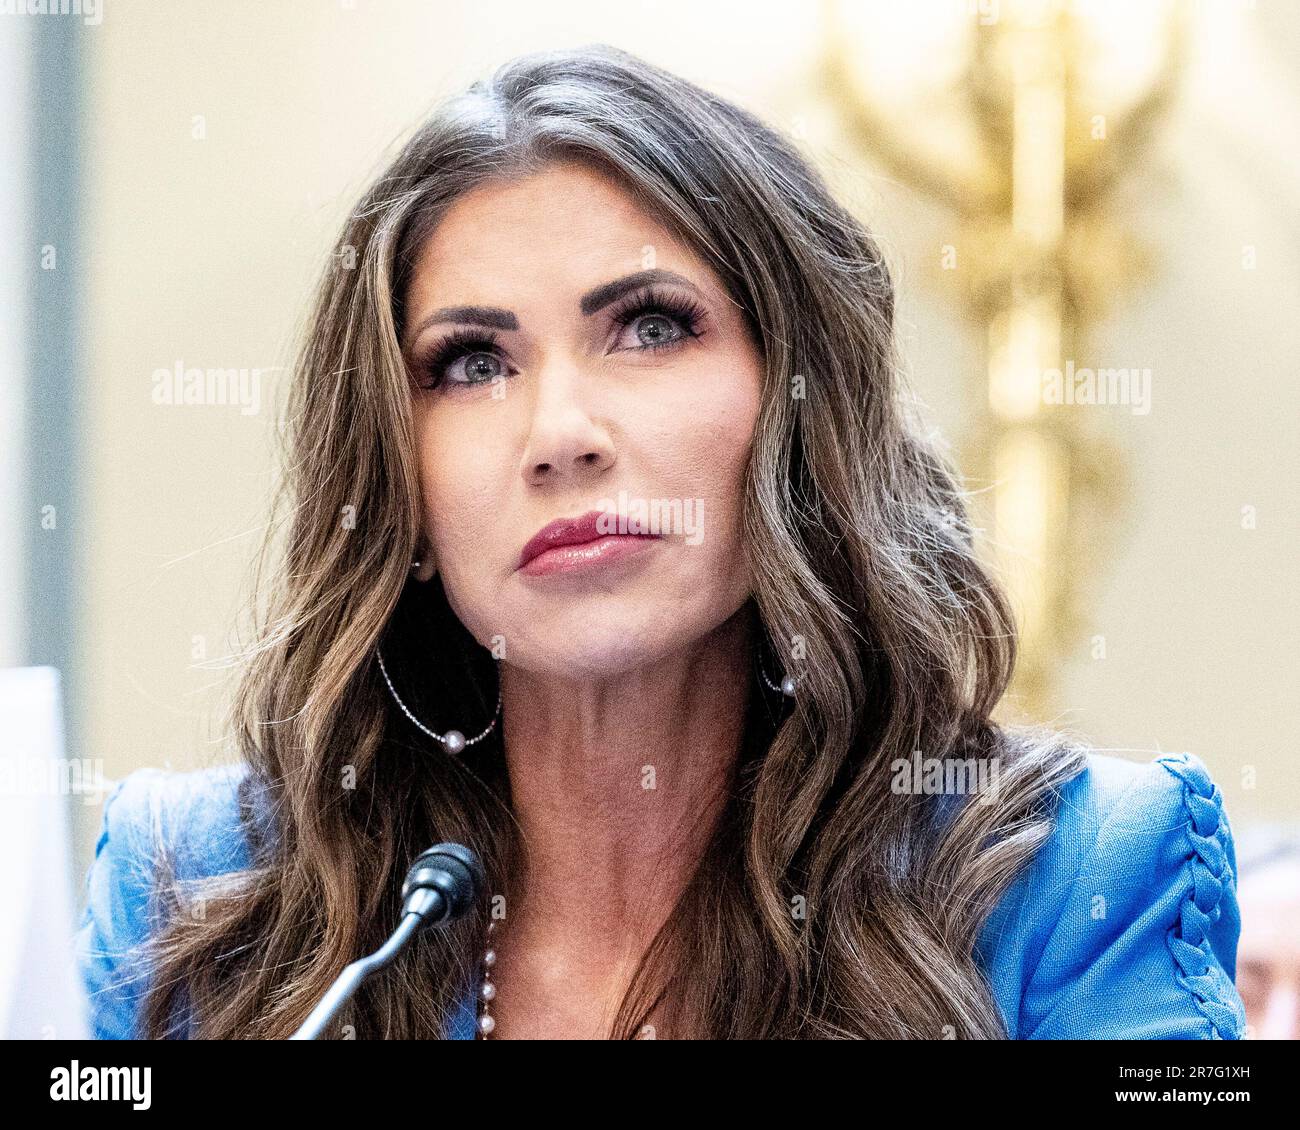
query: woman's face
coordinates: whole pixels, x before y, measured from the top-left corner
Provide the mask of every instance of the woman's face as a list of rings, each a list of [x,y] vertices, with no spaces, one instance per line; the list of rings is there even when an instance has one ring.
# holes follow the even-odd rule
[[[572,677],[618,673],[687,647],[741,609],[751,589],[740,529],[743,477],[760,402],[762,356],[716,275],[610,178],[583,165],[565,162],[510,183],[483,185],[458,200],[422,247],[408,289],[404,352],[417,387],[414,403],[426,536],[453,610],[482,645],[504,637],[504,660],[522,668]],[[659,537],[616,537],[551,551],[520,569],[525,544],[551,522],[594,512],[653,521]]]

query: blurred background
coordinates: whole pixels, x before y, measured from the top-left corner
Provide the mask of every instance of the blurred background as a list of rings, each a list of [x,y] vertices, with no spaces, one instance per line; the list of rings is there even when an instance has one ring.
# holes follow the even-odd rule
[[[1279,0],[728,3],[428,3],[415,0],[88,0],[25,15],[21,0],[0,14],[0,482],[0,668],[53,668],[38,685],[11,671],[9,703],[62,719],[62,754],[83,784],[44,798],[42,825],[68,846],[33,862],[52,877],[21,896],[78,907],[105,786],[140,765],[190,769],[232,759],[223,721],[251,562],[275,480],[271,443],[309,293],[343,218],[370,179],[435,102],[520,52],[600,41],[623,47],[746,105],[792,137],[884,243],[898,290],[901,352],[924,418],[946,438],[971,490],[988,557],[1009,583],[1024,635],[1022,661],[1002,714],[1046,721],[1130,759],[1185,749],[1202,757],[1221,788],[1237,837],[1246,919],[1239,979],[1255,1036],[1300,1037],[1300,864],[1292,835],[1300,825],[1300,782],[1295,747],[1300,370],[1300,5]],[[246,370],[256,397],[234,404],[160,404],[158,372]]]

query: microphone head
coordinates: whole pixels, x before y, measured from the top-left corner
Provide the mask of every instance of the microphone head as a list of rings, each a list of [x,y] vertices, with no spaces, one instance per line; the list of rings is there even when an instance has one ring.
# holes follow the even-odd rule
[[[449,922],[470,912],[486,887],[486,875],[480,860],[472,850],[461,844],[449,842],[438,844],[421,853],[411,866],[404,882],[401,895],[405,912],[419,908],[429,907],[426,920],[428,924]],[[420,892],[434,892],[439,896],[431,901]]]

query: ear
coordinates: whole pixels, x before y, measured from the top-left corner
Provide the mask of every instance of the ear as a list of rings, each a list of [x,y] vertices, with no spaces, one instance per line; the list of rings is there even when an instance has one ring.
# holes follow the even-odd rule
[[[436,563],[432,558],[432,553],[426,548],[417,551],[413,561],[419,561],[418,567],[413,564],[410,571],[411,578],[420,583],[427,583],[433,576],[436,571]]]

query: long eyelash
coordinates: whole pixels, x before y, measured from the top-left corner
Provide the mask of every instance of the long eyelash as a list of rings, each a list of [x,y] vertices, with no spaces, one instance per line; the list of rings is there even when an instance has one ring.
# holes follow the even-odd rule
[[[679,322],[687,337],[699,337],[699,325],[705,318],[705,310],[695,301],[648,287],[634,294],[613,310],[612,319],[621,327],[625,327],[640,318],[649,314],[665,315]],[[676,343],[664,342],[644,346],[651,349],[662,348]]]
[[[443,382],[443,373],[448,366],[462,357],[481,352],[495,352],[499,342],[498,335],[488,331],[469,329],[457,329],[447,336],[431,354],[417,364],[421,381],[421,387],[428,388],[436,387]]]
[[[687,337],[700,337],[700,326],[706,316],[705,309],[695,301],[650,288],[632,294],[617,307],[610,316],[618,326],[625,327],[640,318],[652,314],[664,315],[678,322]],[[417,362],[420,387],[430,389],[442,385],[444,369],[461,358],[481,352],[495,353],[500,341],[497,335],[487,331],[461,328],[450,333],[429,356]],[[650,350],[670,347],[680,342],[669,341],[641,346]]]

